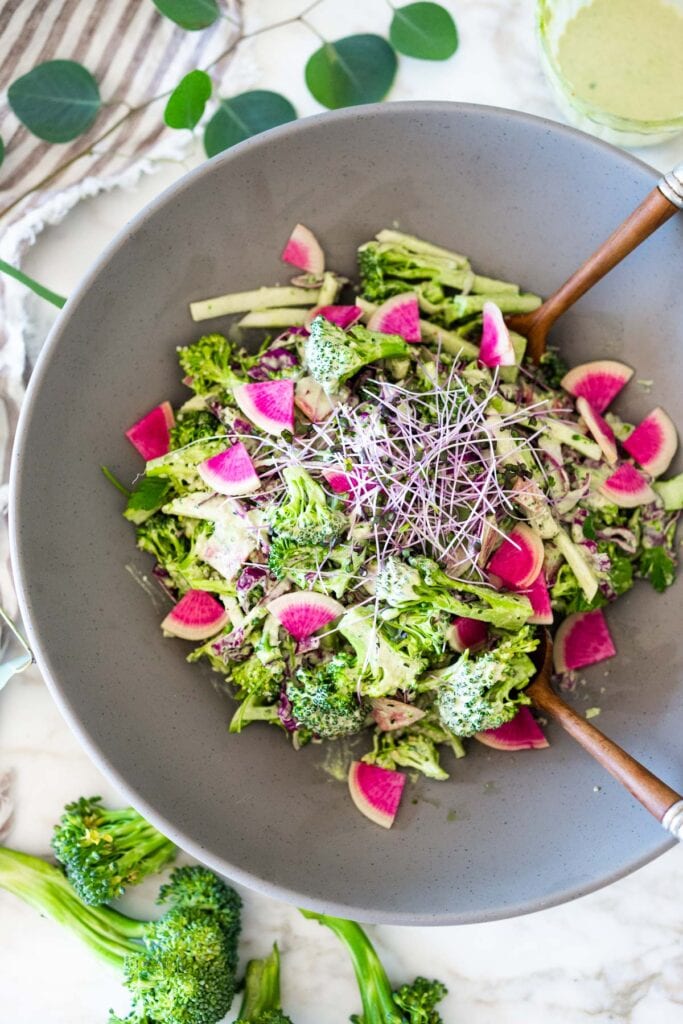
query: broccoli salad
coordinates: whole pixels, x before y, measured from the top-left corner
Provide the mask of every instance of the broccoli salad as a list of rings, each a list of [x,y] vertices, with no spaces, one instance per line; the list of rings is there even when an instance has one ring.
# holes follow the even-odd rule
[[[675,530],[683,500],[683,475],[662,480],[677,448],[676,430],[660,407],[635,426],[607,410],[634,370],[616,360],[599,360],[569,369],[550,351],[537,367],[524,361],[525,339],[509,330],[503,317],[535,309],[542,300],[510,283],[478,275],[464,256],[393,229],[359,246],[356,282],[326,268],[324,251],[310,229],[297,224],[281,256],[298,269],[290,284],[225,295],[190,304],[193,321],[220,319],[220,325],[178,351],[181,376],[191,395],[177,410],[164,401],[126,431],[147,464],[128,494],[124,515],[135,525],[138,546],[154,558],[153,573],[169,597],[169,611],[161,624],[165,635],[195,642],[187,660],[208,662],[238,702],[229,729],[234,734],[257,722],[273,725],[295,747],[353,736],[349,786],[358,809],[383,826],[393,823],[407,771],[446,780],[470,737],[506,751],[548,746],[524,691],[535,672],[533,656],[543,627],[555,631],[555,670],[568,675],[616,653],[603,609],[642,578],[662,592],[675,580]]]

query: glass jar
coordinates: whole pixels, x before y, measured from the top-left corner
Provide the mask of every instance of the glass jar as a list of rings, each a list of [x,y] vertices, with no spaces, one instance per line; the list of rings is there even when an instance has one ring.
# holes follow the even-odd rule
[[[606,141],[627,147],[652,145],[662,142],[683,131],[683,46],[677,47],[683,36],[683,0],[537,0],[536,24],[542,64],[560,109],[570,122]]]

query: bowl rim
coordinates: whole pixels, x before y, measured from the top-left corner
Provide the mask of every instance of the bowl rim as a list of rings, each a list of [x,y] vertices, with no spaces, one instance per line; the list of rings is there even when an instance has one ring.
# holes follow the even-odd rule
[[[81,278],[54,323],[39,354],[22,403],[11,455],[9,495],[9,538],[11,559],[20,612],[37,665],[62,716],[91,760],[132,805],[184,851],[213,870],[254,891],[277,900],[368,923],[407,926],[445,926],[503,920],[560,905],[600,889],[639,869],[676,844],[664,831],[660,842],[642,856],[630,860],[606,875],[555,892],[547,898],[478,911],[436,913],[373,911],[352,904],[316,899],[237,866],[198,843],[159,812],[138,792],[135,784],[101,752],[52,667],[50,657],[32,620],[29,587],[19,536],[18,520],[22,475],[26,471],[23,442],[32,418],[33,397],[42,385],[54,353],[74,311],[109,260],[157,210],[213,170],[218,163],[226,163],[247,150],[268,147],[272,139],[303,132],[322,122],[344,122],[391,113],[417,115],[427,111],[452,115],[475,113],[486,117],[511,119],[522,124],[540,124],[550,131],[615,154],[656,181],[661,175],[644,161],[582,131],[544,117],[502,107],[469,103],[425,100],[377,103],[324,112],[281,125],[248,139],[193,168],[157,195],[120,229]]]

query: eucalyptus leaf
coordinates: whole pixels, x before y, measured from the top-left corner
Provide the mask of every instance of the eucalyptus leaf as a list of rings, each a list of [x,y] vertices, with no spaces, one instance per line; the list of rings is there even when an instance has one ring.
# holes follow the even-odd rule
[[[429,2],[415,2],[395,10],[390,29],[390,41],[397,51],[404,55],[427,60],[446,60],[456,52],[458,45],[458,32],[451,14],[440,4]]]
[[[10,107],[18,118],[32,134],[48,142],[63,143],[70,141],[87,131],[93,123],[101,106],[98,85],[91,73],[84,66],[69,60],[53,60],[39,65],[10,85],[7,94]]]
[[[323,44],[308,60],[305,71],[306,84],[316,100],[326,107],[332,109],[374,102],[384,99],[393,84],[397,68],[397,57],[392,47],[383,37],[372,34],[358,34]]]
[[[170,127],[176,129],[193,129],[201,119],[212,90],[212,83],[210,77],[203,70],[193,70],[183,77],[170,96],[164,111],[164,121]]]
[[[204,135],[204,145],[206,153],[210,157],[254,135],[276,126],[297,119],[297,113],[290,101],[280,94],[266,90],[253,90],[228,99],[222,99],[219,107],[207,124]]]
[[[203,29],[211,25],[218,19],[220,12],[216,0],[153,0],[154,4],[161,13],[181,27],[189,31],[195,31]]]

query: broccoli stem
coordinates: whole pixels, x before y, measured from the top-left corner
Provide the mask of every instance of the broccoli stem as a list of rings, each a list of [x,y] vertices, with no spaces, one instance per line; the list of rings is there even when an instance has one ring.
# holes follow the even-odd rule
[[[375,236],[378,242],[384,244],[399,245],[416,254],[433,255],[451,260],[464,269],[469,269],[469,261],[465,256],[425,241],[414,236],[390,229],[383,229]]]
[[[529,312],[538,308],[541,304],[540,297],[527,293],[516,294],[509,292],[497,293],[461,295],[453,297],[444,307],[444,311],[447,315],[451,323],[482,311],[485,303],[489,301],[494,302],[504,314],[508,315]]]
[[[441,344],[444,350],[452,354],[460,355],[465,359],[472,359],[478,356],[479,348],[459,335],[424,319],[420,319],[420,328],[423,339]],[[378,309],[378,305],[358,296],[355,303],[363,310],[363,322],[367,323],[371,315]]]
[[[250,1020],[255,1019],[268,1011],[281,1009],[280,986],[280,962],[278,946],[274,943],[272,951],[268,956],[262,959],[253,959],[248,962],[245,974],[245,990],[243,1000],[239,1014],[239,1019]]]
[[[134,940],[142,938],[145,932],[146,923],[128,917],[108,907],[97,908],[85,905],[75,894],[68,881],[58,868],[36,857],[0,846],[0,887],[17,896],[58,923],[68,927],[104,959],[122,969],[125,955],[131,952],[139,952],[140,944]]]
[[[296,327],[304,326],[309,310],[305,308],[289,307],[282,307],[263,310],[256,310],[248,313],[238,321],[237,326],[245,328],[273,328]]]
[[[332,272],[329,271],[324,273],[320,290],[318,295],[316,304],[319,306],[331,305],[335,303],[341,289],[342,281]]]
[[[315,920],[331,929],[346,946],[350,954],[360,993],[363,1009],[362,1024],[404,1024],[404,1017],[398,1010],[393,997],[392,987],[382,964],[369,938],[360,925],[356,922],[301,909],[301,913],[306,919]]]
[[[200,321],[211,318],[230,314],[288,306],[317,306],[319,293],[317,289],[306,289],[289,286],[282,287],[266,287],[239,293],[230,293],[205,300],[190,303],[190,312],[194,321]]]

